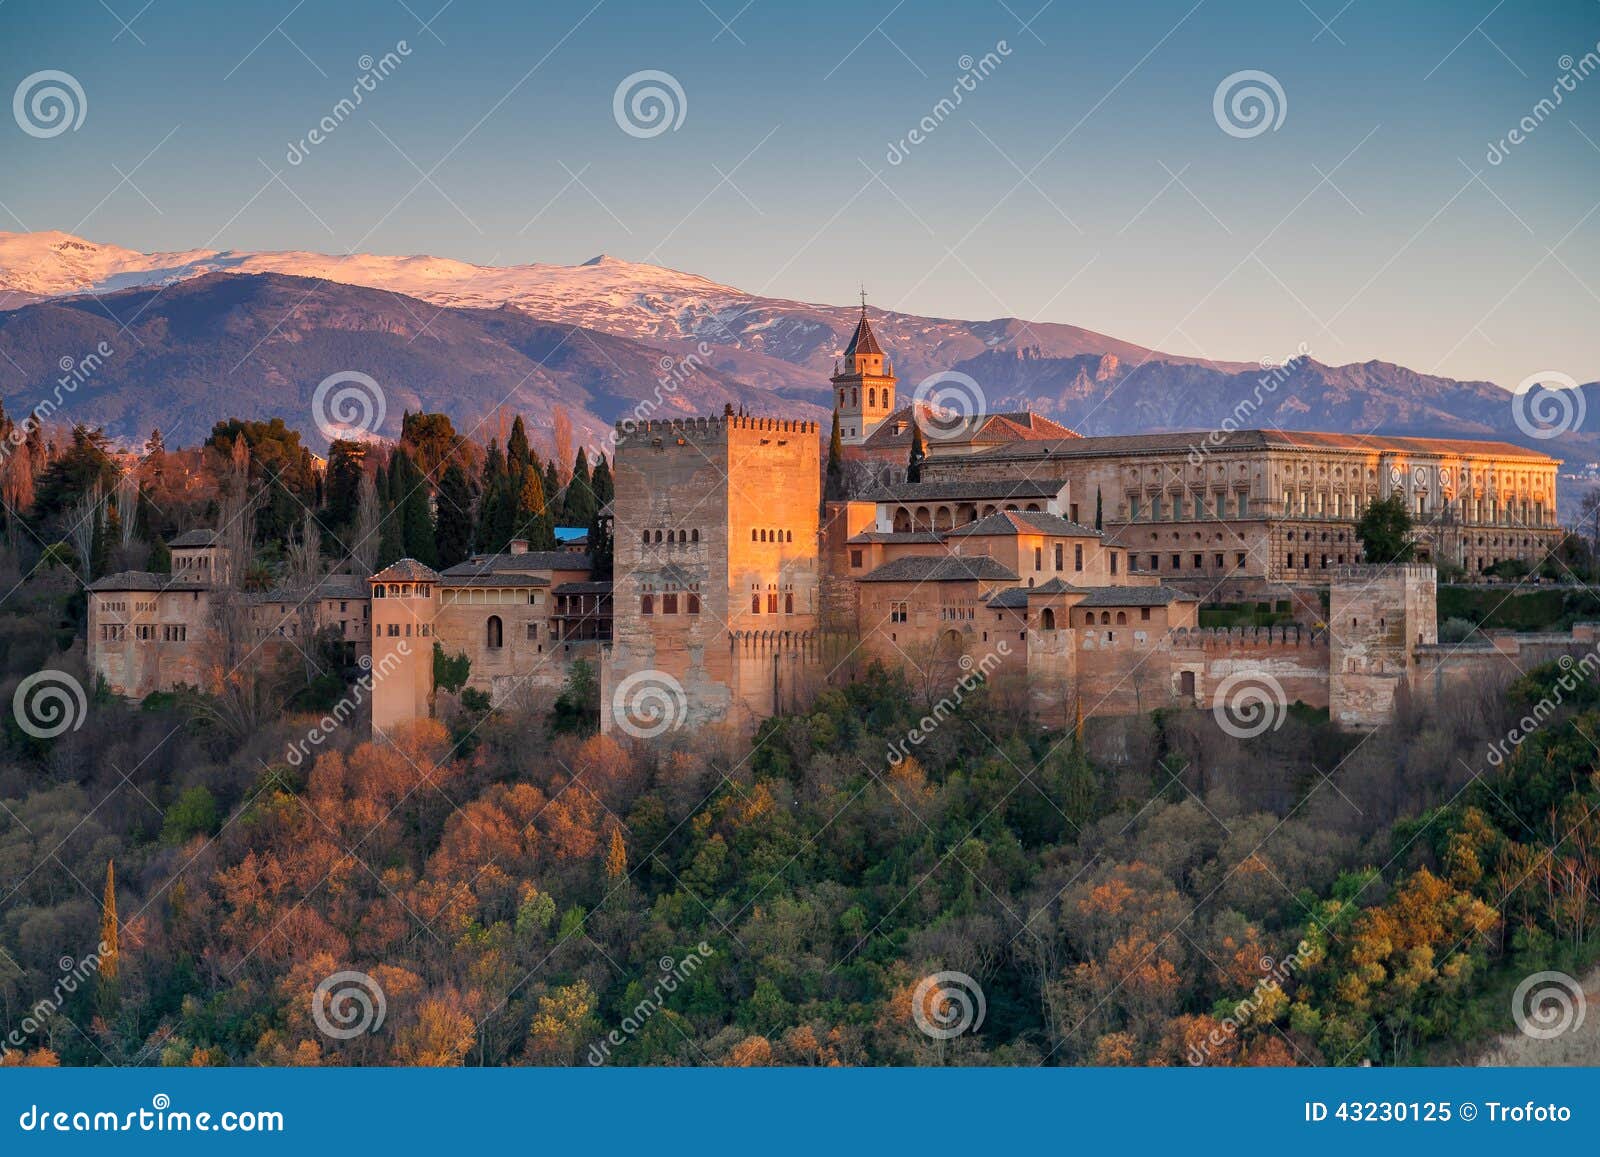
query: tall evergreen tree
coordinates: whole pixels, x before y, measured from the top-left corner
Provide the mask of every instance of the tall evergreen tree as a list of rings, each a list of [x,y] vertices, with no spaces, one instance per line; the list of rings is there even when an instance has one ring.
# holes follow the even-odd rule
[[[430,567],[437,565],[435,531],[426,480],[408,453],[402,448],[396,451],[391,463],[390,485],[392,491],[398,491],[396,513],[400,521],[404,554]]]
[[[1101,488],[1097,487],[1096,495],[1095,518],[1094,528],[1097,530],[1103,530],[1103,494]]]
[[[592,478],[585,449],[580,447],[577,452],[572,473],[564,495],[560,523],[565,526],[588,528],[593,521],[597,508],[592,489]]]
[[[906,478],[908,482],[916,483],[921,481],[922,465],[927,456],[924,444],[920,423],[913,419],[912,425],[913,433]]]
[[[472,548],[472,514],[473,496],[465,472],[458,463],[452,462],[444,469],[437,498],[437,520],[435,530],[437,565],[442,569],[466,560]]]
[[[507,450],[508,465],[514,473],[516,466],[531,466],[535,462],[522,416],[518,415],[515,419],[508,439]]]
[[[562,485],[555,460],[553,458],[546,463],[542,480],[542,488],[547,504],[547,515],[552,531],[552,543],[553,541],[553,528],[557,523],[557,515],[560,509]]]
[[[839,411],[835,408],[833,414],[826,469],[824,497],[831,500],[837,500],[844,497],[844,476],[842,438]]]

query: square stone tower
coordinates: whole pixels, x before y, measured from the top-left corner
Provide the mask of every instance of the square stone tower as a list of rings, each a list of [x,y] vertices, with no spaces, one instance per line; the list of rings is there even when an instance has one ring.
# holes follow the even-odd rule
[[[1329,618],[1330,654],[1330,717],[1337,724],[1360,728],[1376,727],[1392,718],[1396,697],[1402,685],[1413,688],[1422,675],[1415,660],[1417,647],[1437,643],[1437,583],[1435,567],[1425,564],[1401,564],[1385,566],[1363,565],[1336,568],[1331,582]]]
[[[726,415],[722,417],[619,423],[614,458],[614,642],[602,661],[602,727],[649,739],[683,726],[728,721],[743,725],[799,705],[804,671],[814,652],[819,615],[820,434],[816,422]]]

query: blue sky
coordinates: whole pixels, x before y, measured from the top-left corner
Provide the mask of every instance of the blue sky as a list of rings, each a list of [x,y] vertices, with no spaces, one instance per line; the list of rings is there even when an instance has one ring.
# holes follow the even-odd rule
[[[0,121],[0,229],[62,229],[140,249],[221,248],[430,253],[485,263],[578,262],[601,252],[673,266],[756,292],[845,303],[864,280],[876,305],[932,315],[1062,321],[1175,352],[1249,361],[1289,357],[1303,344],[1322,361],[1394,360],[1422,371],[1515,384],[1536,371],[1600,380],[1600,73],[1583,80],[1496,164],[1486,156],[1600,39],[1600,5],[1590,0],[1495,4],[1494,0],[1054,3],[728,0],[527,4],[432,0],[268,0],[262,3],[120,0],[12,0],[0,6],[0,87],[7,94],[40,69],[67,71],[83,87],[88,111],[79,129],[42,140]],[[670,73],[685,94],[681,126],[645,139],[622,131],[612,113],[618,83],[641,69]],[[1229,135],[1213,115],[1218,84],[1243,69],[1269,73],[1283,93],[1282,124],[1254,136]],[[356,83],[363,55],[380,57],[404,40],[409,54],[326,139],[293,165],[286,154]],[[986,52],[998,62],[946,116],[934,108]],[[939,123],[896,164],[887,155],[925,116]]]

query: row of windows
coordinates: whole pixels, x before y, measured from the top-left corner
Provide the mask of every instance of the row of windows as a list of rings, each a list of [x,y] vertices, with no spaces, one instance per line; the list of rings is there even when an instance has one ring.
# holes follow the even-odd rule
[[[403,625],[403,634],[401,624],[391,622],[387,624],[373,623],[373,631],[374,637],[413,637],[413,626],[409,621]],[[429,637],[431,632],[429,624],[419,624],[416,629],[416,635],[420,637]],[[278,633],[283,633],[281,627]],[[490,621],[498,621],[496,618]]]
[[[675,531],[671,529],[664,530],[659,529],[642,531],[641,540],[642,545],[651,545],[652,541],[656,544],[671,544],[675,542],[679,544],[696,543],[700,542],[700,532],[698,528],[687,530],[679,529]]]
[[[775,592],[768,592],[765,599],[767,614],[779,614],[779,595]],[[751,595],[751,614],[762,614],[762,595],[758,592]],[[783,595],[783,614],[794,614],[794,596],[791,592]]]
[[[752,541],[767,542],[793,542],[792,531],[760,529],[760,530],[752,529]]]
[[[1044,608],[1041,614],[1041,630],[1050,631],[1057,629],[1055,613],[1052,608]],[[1096,612],[1089,609],[1081,612],[1080,624],[1086,627],[1096,625]],[[1113,621],[1112,611],[1100,611],[1098,621],[1101,625],[1110,625]],[[1129,621],[1127,611],[1116,611],[1114,622],[1118,625],[1126,625]],[[1151,617],[1151,610],[1148,606],[1139,608],[1141,621],[1149,621]]]
[[[660,613],[664,615],[674,615],[679,613],[679,595],[675,592],[665,592],[660,595]],[[699,595],[689,592],[685,597],[686,614],[695,615],[701,614],[701,601]],[[656,596],[644,593],[640,602],[640,614],[645,615],[652,615],[656,613]]]
[[[1147,521],[1180,521],[1188,517],[1196,519],[1229,517],[1229,496],[1227,492],[1217,492],[1208,507],[1205,495],[1172,495],[1169,506],[1161,495],[1151,496]],[[1232,505],[1235,517],[1249,517],[1250,502],[1247,494],[1238,493]],[[1128,500],[1129,521],[1139,521],[1144,514],[1141,497],[1133,494]]]
[[[1183,554],[1173,552],[1170,556],[1170,570],[1180,572],[1183,568]],[[1192,570],[1205,570],[1205,555],[1197,552],[1192,554]],[[1153,553],[1148,556],[1150,570],[1157,571],[1162,570],[1161,555]],[[1218,552],[1213,555],[1213,566],[1219,570],[1226,565],[1224,553]],[[1247,553],[1242,551],[1235,554],[1235,566],[1240,567],[1246,566]]]

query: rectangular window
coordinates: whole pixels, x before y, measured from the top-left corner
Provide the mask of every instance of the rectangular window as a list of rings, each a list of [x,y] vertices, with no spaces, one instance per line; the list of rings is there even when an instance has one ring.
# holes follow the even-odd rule
[[[851,550],[851,567],[859,569],[863,563],[863,556],[862,551],[858,549]]]
[[[908,621],[908,604],[905,602],[896,602],[891,604],[891,623],[904,623]]]
[[[1054,568],[1057,572],[1063,569],[1064,544],[1058,542],[1054,546]]]
[[[1150,570],[1159,570],[1160,565],[1158,554],[1150,554]]]
[[[1110,553],[1110,573],[1115,576],[1118,572],[1119,556],[1115,550]]]
[[[1181,555],[1175,553],[1171,555],[1172,569],[1175,571],[1181,570]]]
[[[676,593],[667,593],[663,595],[663,614],[676,614],[678,610],[678,602]]]
[[[1200,570],[1204,568],[1203,555],[1198,553],[1193,555],[1193,569]]]
[[[1237,515],[1242,518],[1248,516],[1248,496],[1242,493],[1237,496]]]
[[[536,641],[538,636],[538,624],[531,622],[527,624],[527,641]]]
[[[1148,621],[1151,617],[1151,612],[1149,607],[1142,607],[1140,616],[1142,621]]]
[[[1223,553],[1215,553],[1214,560],[1214,564],[1216,568],[1221,569],[1225,566]]]
[[[778,597],[776,593],[769,593],[767,597],[767,613],[772,614],[776,614],[778,609]]]
[[[1042,570],[1042,562],[1043,556],[1042,547],[1034,547],[1034,569],[1038,571]]]
[[[1151,521],[1159,521],[1162,519],[1162,508],[1163,506],[1161,497],[1158,495],[1152,497],[1151,508]]]
[[[1084,566],[1084,549],[1082,544],[1075,544],[1074,551],[1074,570],[1081,572]]]
[[[1246,565],[1246,553],[1241,551],[1236,554],[1236,565],[1241,568]]]
[[[1074,503],[1069,505],[1069,521],[1076,523],[1079,521],[1079,509],[1078,504]]]
[[[1131,521],[1137,521],[1140,516],[1140,499],[1137,495],[1129,498],[1129,515]]]
[[[136,625],[136,638],[140,640],[154,640],[154,625]]]

